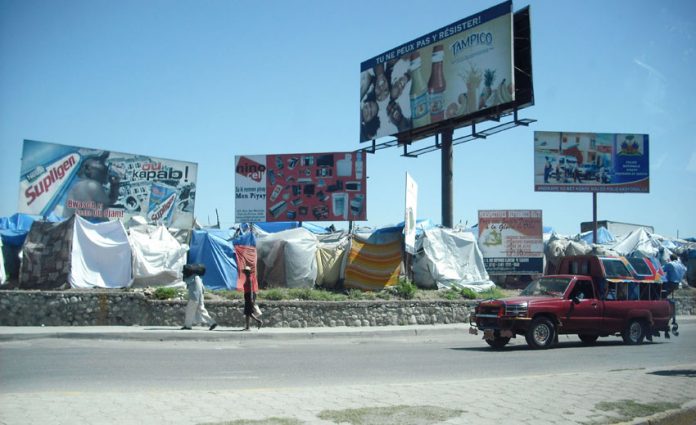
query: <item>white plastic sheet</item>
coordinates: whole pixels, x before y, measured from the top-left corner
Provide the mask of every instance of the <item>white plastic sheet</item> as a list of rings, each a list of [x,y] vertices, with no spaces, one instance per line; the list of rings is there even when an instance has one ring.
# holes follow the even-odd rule
[[[182,269],[186,262],[186,256],[189,246],[180,244],[176,238],[170,233],[164,225],[155,226],[151,225],[138,225],[129,228],[131,246],[133,254],[133,287],[160,286],[183,287],[184,283],[182,279]]]
[[[95,224],[87,221],[78,216],[75,221],[71,259],[71,269],[68,280],[72,288],[80,288],[85,289],[97,287],[102,288],[119,288],[128,287],[132,283],[131,256],[131,249],[125,229],[120,221],[113,221]]]
[[[425,230],[422,236],[417,243],[417,252],[413,266],[414,279],[416,283],[427,288],[437,287],[438,289],[455,287],[466,288],[479,292],[491,289],[496,286],[490,279],[485,267],[482,254],[479,249],[473,234],[469,232],[459,232],[449,229],[437,228]]]
[[[296,228],[276,233],[263,235],[259,234],[257,241],[258,260],[263,262],[264,277],[262,276],[263,281],[269,283],[269,286],[276,286],[292,288],[312,288],[317,280],[317,263],[316,254],[319,243],[317,237],[309,231],[303,228]]]

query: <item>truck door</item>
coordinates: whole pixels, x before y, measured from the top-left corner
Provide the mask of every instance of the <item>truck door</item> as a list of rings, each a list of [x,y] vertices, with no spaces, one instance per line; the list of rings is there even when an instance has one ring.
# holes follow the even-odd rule
[[[565,330],[569,333],[592,333],[597,332],[601,329],[603,310],[603,305],[596,290],[591,280],[587,279],[577,279],[574,284],[569,297],[566,315],[563,319]],[[578,300],[577,304],[574,299]]]

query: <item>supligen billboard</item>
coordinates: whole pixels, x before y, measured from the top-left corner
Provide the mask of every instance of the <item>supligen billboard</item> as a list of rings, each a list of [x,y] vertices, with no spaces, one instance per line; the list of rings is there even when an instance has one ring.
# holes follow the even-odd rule
[[[465,117],[506,104],[513,102],[515,97],[513,57],[513,25],[512,2],[508,1],[436,30],[361,63],[360,94],[360,142],[400,134],[417,134],[419,130],[435,127],[447,120]]]
[[[554,132],[536,131],[534,135],[534,183],[535,191],[630,193],[649,193],[649,136],[644,134],[587,133],[573,132]]]
[[[90,221],[127,220],[134,216],[144,216],[148,221],[162,223],[169,227],[189,229],[193,226],[197,170],[197,163],[86,148],[29,140],[24,140],[19,193],[18,212],[43,216],[55,215],[67,218],[77,213]]]
[[[314,153],[235,156],[235,222],[240,223],[291,221],[365,221],[367,216],[366,200],[366,152],[343,152],[339,153]]]

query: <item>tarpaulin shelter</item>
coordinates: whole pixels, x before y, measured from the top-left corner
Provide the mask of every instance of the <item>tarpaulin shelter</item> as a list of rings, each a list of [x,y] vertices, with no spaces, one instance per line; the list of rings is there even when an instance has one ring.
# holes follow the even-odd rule
[[[258,272],[259,283],[262,288],[282,287],[293,288],[310,288],[314,286],[317,278],[317,250],[319,246],[319,242],[315,234],[304,228],[295,228],[271,234],[259,234],[256,243],[256,247],[258,251]]]
[[[422,235],[416,242],[416,253],[412,269],[415,283],[419,286],[425,288],[468,288],[478,292],[484,291],[495,287],[485,268],[484,260],[473,233],[443,228],[433,228],[424,231]]]
[[[93,288],[123,288],[132,285],[132,252],[126,231],[121,221],[112,221],[100,223],[91,223],[78,215],[74,222],[74,230],[71,255],[71,269],[68,278],[71,287],[84,289]]]
[[[136,220],[129,222],[128,232],[133,256],[133,287],[160,286],[184,286],[182,278],[182,269],[187,260],[188,246],[180,243],[168,230],[164,225],[150,225]]]
[[[331,234],[317,236],[319,243],[317,251],[317,272],[316,285],[329,289],[334,288],[345,279],[345,269],[347,258],[347,254],[350,249],[350,239],[346,233],[340,232],[336,232]]]
[[[132,252],[125,229],[120,221],[105,222],[96,224],[88,222],[79,216],[75,216],[60,223],[34,222],[24,244],[22,252],[23,257],[19,282],[19,288],[52,289],[63,287],[66,282],[73,288],[87,289],[92,288],[122,288],[130,286],[132,282]]]
[[[200,263],[206,265],[206,273],[202,280],[206,288],[215,290],[220,289],[236,290],[238,278],[236,256],[233,241],[233,234],[230,230],[210,229],[201,229],[192,231],[191,243],[188,255],[188,264]]]
[[[369,234],[357,233],[353,235],[346,265],[344,287],[365,290],[378,291],[397,284],[401,268],[402,256],[402,238],[403,226],[391,226],[393,227],[379,229]]]
[[[594,241],[593,231],[584,232],[579,234],[576,240],[580,240],[584,241],[589,244],[595,243],[600,244],[609,244],[616,241],[614,236],[607,228],[603,227],[599,227],[597,230],[597,239],[598,240]]]
[[[243,273],[239,273],[239,270],[244,270],[247,266],[251,268],[251,272],[250,276],[253,292],[258,291],[259,285],[259,274],[257,258],[257,239],[253,232],[247,232],[240,235],[233,240],[235,257],[236,257],[236,270],[237,274],[236,289],[240,291],[244,291],[244,285],[246,277]]]
[[[262,233],[276,233],[296,228],[304,228],[315,234],[326,234],[331,233],[331,230],[312,223],[296,221],[288,221],[284,222],[260,222],[254,223],[254,229],[257,230],[257,234]],[[258,232],[259,229],[262,232]]]
[[[20,264],[19,253],[21,252],[22,246],[34,222],[37,221],[58,222],[62,219],[53,214],[47,217],[36,216],[22,213],[16,213],[9,217],[0,217],[0,236],[2,243],[2,260],[5,271],[10,278],[17,278],[19,273]]]

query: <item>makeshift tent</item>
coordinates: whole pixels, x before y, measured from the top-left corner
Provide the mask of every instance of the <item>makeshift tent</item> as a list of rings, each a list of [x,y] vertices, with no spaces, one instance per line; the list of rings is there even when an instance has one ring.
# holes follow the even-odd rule
[[[603,227],[599,227],[597,230],[597,239],[598,240],[594,241],[594,236],[592,231],[581,233],[577,236],[576,240],[581,240],[589,244],[595,243],[598,244],[609,244],[616,241],[614,236],[607,228]]]
[[[206,288],[215,290],[220,289],[236,290],[238,277],[235,251],[232,239],[232,234],[229,230],[209,229],[202,229],[192,231],[191,244],[188,255],[188,264],[200,263],[206,265],[206,272],[202,280]]]
[[[377,291],[397,284],[401,267],[402,253],[402,234],[403,228],[393,227],[388,231],[381,229],[368,235],[362,234],[354,234],[352,239],[345,270],[345,276],[344,287],[356,289]]]
[[[258,272],[259,283],[262,288],[280,287],[297,288],[310,288],[314,286],[317,278],[317,251],[319,244],[316,235],[303,228],[296,228],[272,234],[258,235],[256,242],[256,247],[258,251]]]
[[[620,255],[629,256],[637,250],[643,257],[659,257],[661,243],[647,233],[643,227],[630,232],[614,244],[610,246],[612,250]]]
[[[346,255],[350,248],[350,239],[345,233],[341,232],[317,237],[319,241],[317,252],[317,272],[316,285],[326,288],[335,288],[340,282],[344,280],[345,274],[344,274],[347,255]]]
[[[99,223],[91,223],[78,215],[75,220],[71,257],[71,268],[68,280],[72,288],[122,288],[130,286],[132,282],[132,252],[124,225],[119,221],[114,221]]]
[[[22,259],[18,284],[20,289],[56,289],[68,286],[68,277],[70,273],[71,260],[75,222],[75,215],[69,219],[61,222],[33,222],[22,249]]]
[[[304,228],[315,234],[327,234],[332,232],[328,229],[308,222],[290,221],[285,222],[266,222],[254,223],[254,228],[257,232],[257,234],[266,233],[275,233],[296,228]]]
[[[10,278],[17,278],[19,273],[20,265],[20,260],[19,256],[24,242],[34,222],[38,221],[57,222],[62,220],[53,214],[49,216],[44,220],[43,217],[30,215],[21,213],[17,213],[9,217],[0,217],[0,235],[2,242],[2,261],[5,267],[5,271]]]
[[[416,241],[416,253],[412,269],[415,283],[419,286],[425,288],[449,288],[453,287],[466,288],[479,292],[492,289],[496,285],[490,280],[484,264],[483,256],[477,245],[476,239],[472,232],[459,232],[451,229],[441,228],[433,228],[424,231],[422,236]]]
[[[6,277],[5,271],[3,255],[1,255],[3,244],[1,238],[0,241],[0,285],[5,284],[7,280],[7,275]]]
[[[188,246],[180,244],[174,236],[161,224],[157,226],[140,223],[130,225],[128,229],[130,242],[133,255],[133,287],[160,286],[169,286],[173,287],[184,286],[182,278],[182,268],[186,263]]]

